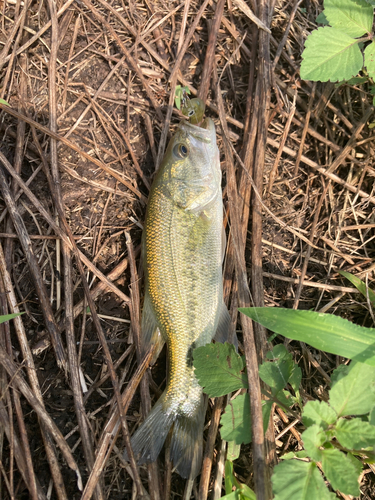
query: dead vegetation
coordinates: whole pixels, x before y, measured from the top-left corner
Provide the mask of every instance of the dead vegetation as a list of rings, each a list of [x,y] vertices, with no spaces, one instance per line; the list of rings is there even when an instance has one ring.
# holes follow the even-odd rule
[[[305,38],[314,28],[320,8],[318,1],[250,1],[251,12],[243,0],[191,2],[136,0],[46,0],[5,0],[1,2],[0,97],[10,104],[1,106],[0,190],[1,195],[0,295],[1,315],[24,310],[24,315],[1,326],[0,357],[0,447],[1,497],[5,499],[118,499],[220,498],[225,448],[218,432],[219,417],[225,402],[223,398],[210,402],[207,418],[204,461],[199,482],[185,485],[163,458],[148,467],[124,463],[121,455],[132,431],[159,394],[166,374],[163,356],[149,374],[149,389],[144,376],[152,355],[137,360],[142,289],[140,238],[149,186],[170,134],[181,115],[172,106],[174,84],[188,85],[192,93],[207,99],[206,113],[215,120],[222,157],[228,243],[224,276],[225,296],[242,343],[251,384],[253,419],[261,430],[256,364],[269,348],[265,331],[244,317],[237,319],[237,307],[251,304],[311,309],[338,314],[370,327],[373,323],[371,308],[337,272],[341,269],[355,274],[372,286],[374,263],[374,200],[373,134],[368,126],[373,114],[372,97],[365,88],[300,81],[298,68]],[[280,453],[300,447],[300,423],[277,409],[264,442],[260,431],[252,449],[245,447],[235,467],[241,481],[257,489],[259,499],[266,498],[262,463],[258,460],[265,445],[268,468],[275,464]],[[344,360],[294,343],[289,345],[304,372],[304,399],[324,398],[331,370]],[[362,479],[363,498],[374,498],[374,473],[367,468]]]

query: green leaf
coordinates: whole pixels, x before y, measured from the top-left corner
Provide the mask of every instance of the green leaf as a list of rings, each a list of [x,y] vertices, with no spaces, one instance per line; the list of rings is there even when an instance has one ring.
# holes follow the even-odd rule
[[[293,340],[303,341],[317,349],[375,366],[375,329],[362,327],[337,316],[309,311],[305,311],[277,308],[245,308],[239,310],[267,328]]]
[[[363,363],[351,363],[346,376],[341,376],[332,386],[329,392],[331,407],[337,412],[338,416],[357,415],[368,414],[375,404],[375,368]],[[343,374],[342,369],[339,374]]]
[[[347,495],[359,496],[359,486],[357,469],[350,459],[346,455],[346,454],[334,448],[330,448],[328,449],[322,450],[322,467],[325,475],[331,484],[333,489],[338,490]]]
[[[297,460],[284,460],[275,467],[272,477],[273,491],[275,496],[273,500],[332,500],[336,499],[336,495],[330,492],[325,485],[323,478],[314,462],[304,462]]]
[[[304,407],[302,416],[303,422],[306,427],[316,424],[324,429],[331,425],[335,423],[337,419],[337,414],[327,403],[323,401],[320,402],[316,400],[307,402]]]
[[[290,452],[285,454],[280,457],[280,459],[286,460],[294,458],[308,458],[308,455],[306,451],[304,450],[300,450],[302,451],[294,452]]]
[[[367,300],[367,290],[369,299],[373,306],[375,306],[375,293],[369,288],[366,285],[363,281],[354,275],[350,273],[343,271],[339,271],[339,273],[349,280]],[[375,69],[375,63],[374,65],[374,71]],[[375,49],[375,43],[374,45],[373,43],[374,47]],[[375,51],[374,53],[374,58],[375,56]]]
[[[16,313],[5,315],[0,316],[0,324],[15,318],[25,313],[23,312],[19,313]]]
[[[227,445],[227,454],[226,456],[227,460],[233,461],[237,459],[240,455],[241,445],[237,445],[234,441],[229,441]]]
[[[371,410],[369,416],[369,423],[373,426],[375,426],[375,405]]]
[[[351,85],[357,85],[362,84],[368,82],[368,78],[366,77],[354,77],[347,80],[346,80],[339,82],[336,84],[335,85],[336,88],[338,88],[341,86],[346,84]]]
[[[324,13],[325,12],[322,12],[317,16],[316,21],[317,24],[328,25],[329,23]]]
[[[299,389],[301,384],[302,376],[302,371],[297,364],[294,364],[292,372],[289,378],[289,382],[296,394],[297,395],[299,395]]]
[[[358,418],[355,418],[350,420],[343,419],[339,419],[336,426],[336,430],[335,434],[337,439],[343,447],[350,449],[361,450],[359,449],[375,446],[375,427],[369,423]]]
[[[306,429],[302,434],[301,438],[304,444],[304,447],[308,454],[313,460],[317,461],[321,461],[322,452],[319,448],[327,441],[327,436],[323,429],[319,425],[314,424]]]
[[[10,107],[9,103],[5,100],[1,98],[0,99],[0,103]]]
[[[266,432],[269,424],[271,413],[273,402],[274,401],[268,400],[262,400],[262,406],[263,424],[264,432]]]
[[[294,365],[292,356],[283,345],[278,345],[269,353],[267,353],[267,357],[270,357],[273,361],[266,361],[261,365],[259,367],[259,376],[267,385],[271,387],[273,394],[276,394],[286,386],[293,369]]]
[[[220,431],[222,439],[229,441],[233,441],[237,444],[245,444],[250,443],[252,438],[251,433],[250,401],[249,394],[239,394],[236,398],[229,402],[225,410],[225,412],[221,417],[221,424],[222,426]]]
[[[230,460],[226,460],[225,463],[225,490],[226,494],[228,494],[232,492],[234,484],[235,479],[233,473],[233,464]]]
[[[364,65],[367,69],[369,76],[374,79],[375,77],[375,44],[373,40],[365,49],[364,52]]]
[[[226,342],[225,344],[218,343],[214,344],[208,344],[198,348],[193,351],[193,362],[195,370],[195,375],[199,383],[210,397],[219,397],[242,388],[248,388],[247,376],[242,372],[245,365],[244,360],[237,354],[233,345]]]
[[[356,40],[345,33],[330,27],[321,27],[311,33],[306,40],[305,45],[305,49],[302,54],[303,60],[301,64],[300,73],[302,79],[322,82],[331,81],[346,80],[358,74],[363,65],[363,57]]]
[[[222,426],[220,431],[222,439],[223,439],[229,442],[233,442],[237,445],[250,443],[252,439],[251,430],[251,421],[250,402],[249,393],[239,395],[229,402],[221,418],[220,422]],[[273,402],[269,400],[266,401],[262,400],[262,406],[263,424],[264,432],[266,432],[268,425]]]
[[[241,482],[240,492],[241,496],[240,498],[246,500],[244,499],[252,500],[256,500],[256,496],[254,491],[249,488],[246,484],[242,484]]]
[[[373,7],[362,0],[324,0],[324,13],[329,23],[332,27],[345,33],[355,38],[371,32],[373,21]]]

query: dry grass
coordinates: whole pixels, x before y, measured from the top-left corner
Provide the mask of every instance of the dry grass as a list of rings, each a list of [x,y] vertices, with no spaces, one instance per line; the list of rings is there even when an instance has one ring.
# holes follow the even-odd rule
[[[224,452],[217,427],[224,400],[209,403],[204,466],[200,481],[186,486],[163,458],[150,467],[124,463],[121,455],[130,433],[159,394],[166,374],[163,355],[150,374],[150,390],[144,376],[152,353],[144,360],[137,360],[143,272],[139,260],[140,237],[149,187],[168,138],[179,118],[170,89],[177,83],[207,99],[206,113],[216,121],[224,175],[224,196],[230,229],[224,276],[225,295],[236,329],[238,305],[251,304],[317,310],[337,314],[370,327],[374,317],[367,303],[337,272],[347,270],[372,285],[374,277],[374,136],[367,126],[372,119],[372,96],[363,88],[300,81],[298,69],[304,41],[321,9],[317,1],[275,1],[249,2],[257,24],[270,25],[271,35],[251,21],[241,0],[192,2],[132,0],[35,1],[1,1],[0,67],[1,79],[0,95],[12,108],[1,105],[0,187],[1,191],[0,313],[26,311],[15,323],[1,325],[0,334],[0,492],[3,499],[149,498],[220,498]],[[289,345],[303,371],[303,397],[325,399],[330,372],[343,360],[293,343]],[[300,448],[300,423],[277,409],[267,436],[267,461],[272,465],[283,452]],[[259,360],[268,348],[265,330],[253,327],[241,318],[240,337],[251,370],[257,352]],[[245,446],[235,468],[240,480],[254,487],[252,451]],[[374,473],[368,468],[362,479],[363,498],[374,498]],[[120,399],[122,409],[120,419],[117,410]]]

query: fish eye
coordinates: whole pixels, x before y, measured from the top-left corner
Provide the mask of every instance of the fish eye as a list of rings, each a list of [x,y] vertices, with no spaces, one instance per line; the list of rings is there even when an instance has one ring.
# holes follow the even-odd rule
[[[188,148],[185,144],[181,143],[178,143],[180,144],[175,145],[173,149],[174,154],[178,157],[181,158],[185,158],[187,157],[189,153],[189,149]]]

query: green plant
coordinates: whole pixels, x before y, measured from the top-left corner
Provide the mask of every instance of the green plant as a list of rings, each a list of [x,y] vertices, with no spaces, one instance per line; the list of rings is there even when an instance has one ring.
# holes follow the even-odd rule
[[[259,368],[259,376],[268,386],[263,403],[264,429],[268,425],[272,404],[276,404],[299,418],[304,429],[301,435],[304,447],[301,451],[288,453],[281,457],[282,461],[275,467],[272,479],[275,500],[318,500],[333,499],[337,496],[327,488],[323,475],[329,482],[332,488],[348,495],[359,496],[359,480],[364,463],[375,462],[375,329],[360,327],[336,316],[308,311],[297,311],[278,308],[247,308],[240,311],[273,331],[290,339],[303,341],[318,349],[352,359],[351,364],[339,366],[332,374],[328,401],[309,401],[304,404],[300,395],[301,371],[284,345],[277,345],[267,355],[267,359]],[[195,371],[198,381],[209,396],[214,397],[247,388],[244,359],[236,353],[233,345],[227,344],[211,344],[196,349],[193,354]],[[243,500],[255,494],[236,481],[233,471],[233,461],[238,457],[240,445],[251,442],[251,419],[248,393],[241,393],[230,400],[221,419],[221,437],[228,442],[228,452],[226,466],[226,495],[222,498]],[[375,295],[363,282],[348,273],[344,274],[371,303]]]
[[[374,34],[372,30],[374,13],[373,8],[375,2],[363,0],[324,0],[324,10],[318,17],[316,21],[325,25],[312,32],[306,39],[304,52],[302,53],[301,78],[316,81],[338,81],[349,80],[357,75],[364,65],[367,70],[364,80],[353,80],[349,83],[362,83],[368,80],[372,81],[375,76],[375,51]]]
[[[17,313],[5,315],[0,316],[0,324],[15,318],[25,313],[21,312],[21,313]]]

